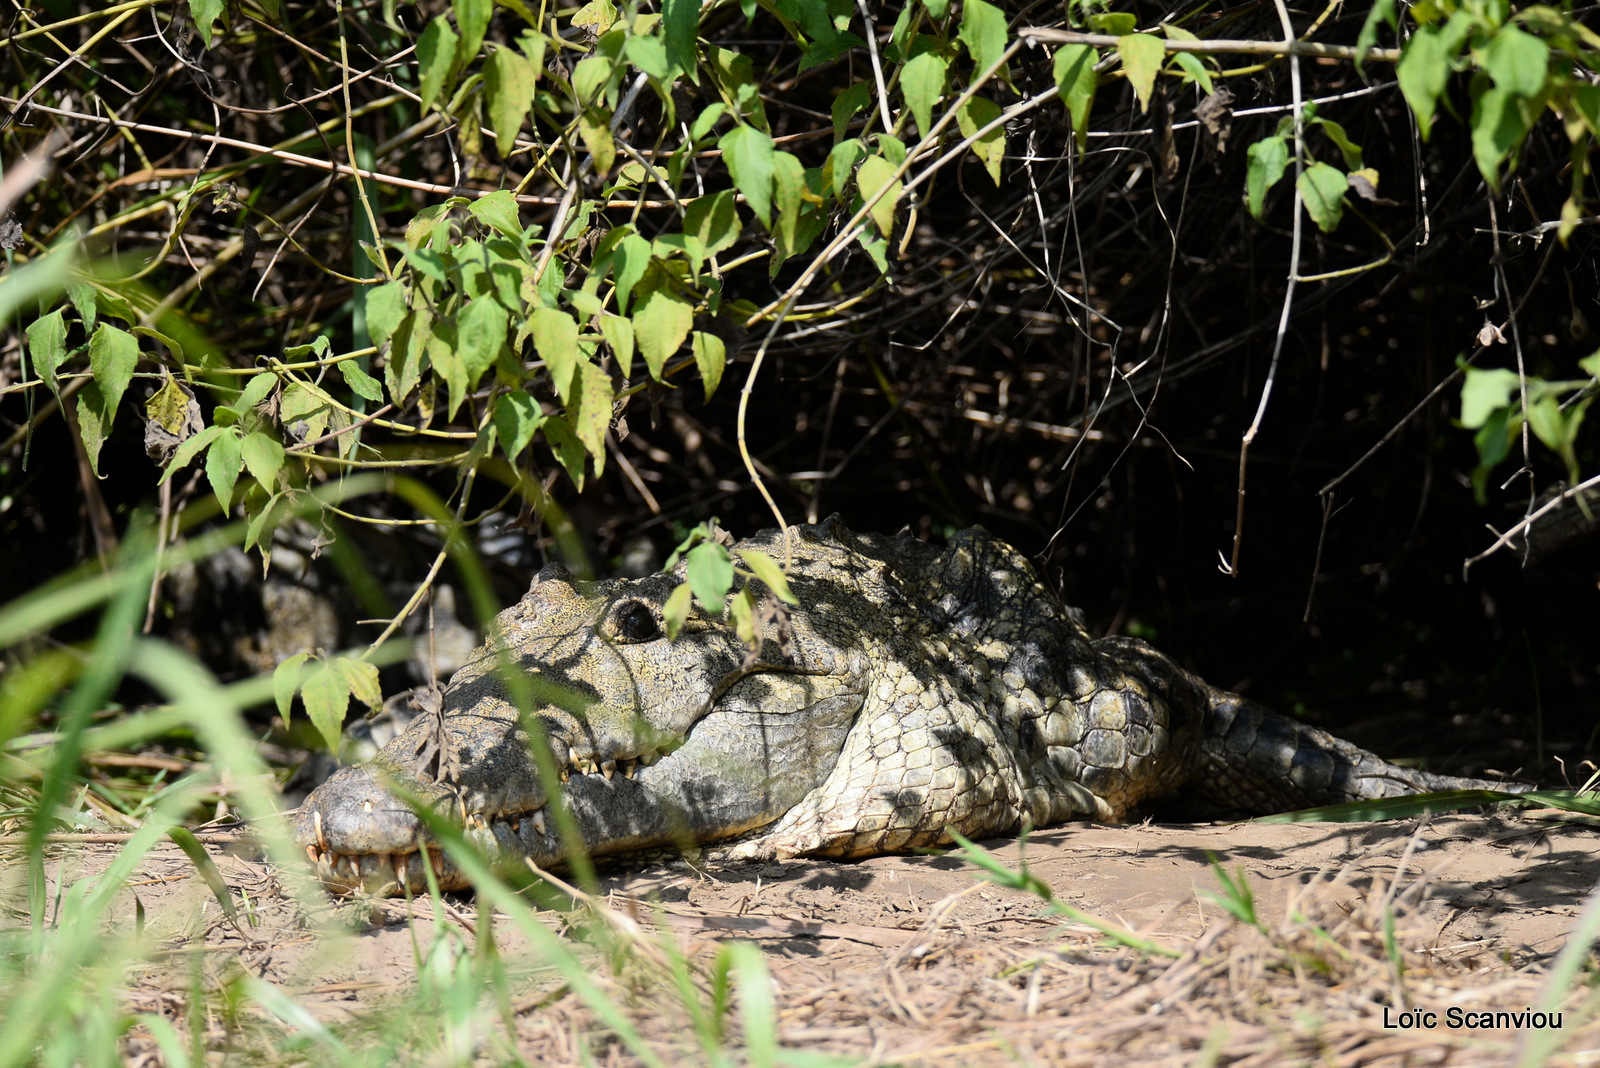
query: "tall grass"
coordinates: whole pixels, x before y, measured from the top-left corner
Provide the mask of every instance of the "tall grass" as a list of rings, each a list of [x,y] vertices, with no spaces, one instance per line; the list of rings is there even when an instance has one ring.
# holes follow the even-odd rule
[[[564,917],[579,939],[557,933],[526,896],[511,887],[446,823],[433,828],[477,887],[478,937],[445,925],[412,931],[414,982],[345,1023],[329,1024],[309,1011],[299,991],[235,968],[209,967],[202,933],[178,934],[128,902],[127,883],[150,853],[169,838],[184,846],[220,904],[247,925],[249,912],[184,830],[200,798],[227,784],[277,875],[278,892],[295,898],[320,944],[319,959],[338,961],[341,941],[350,938],[288,839],[270,772],[258,752],[245,709],[271,699],[270,678],[225,685],[177,646],[137,633],[156,567],[150,541],[135,524],[119,555],[104,571],[78,573],[0,609],[0,644],[7,667],[0,679],[0,787],[11,858],[0,867],[0,1066],[109,1065],[122,1063],[135,1044],[171,1067],[221,1063],[346,1065],[522,1063],[512,1002],[533,990],[579,1002],[595,1026],[576,1043],[602,1061],[607,1046],[641,1066],[834,1063],[779,1047],[770,977],[762,953],[752,944],[725,945],[707,966],[688,959],[671,935],[646,936],[609,927],[594,914]],[[93,822],[85,804],[81,756],[91,750],[135,748],[178,732],[198,741],[208,762],[173,782],[154,784],[138,806],[143,819],[103,870],[74,878],[58,828]],[[107,719],[98,716],[131,678],[161,694],[163,705]],[[159,972],[171,995],[173,975],[182,977],[175,1008],[140,1012],[131,995],[143,977]],[[93,639],[65,649],[46,641],[54,627],[98,612]],[[233,528],[184,543],[176,555],[193,557],[239,536]],[[495,939],[495,915],[522,936],[529,950],[510,953]],[[23,737],[42,719],[51,730],[47,747]]]

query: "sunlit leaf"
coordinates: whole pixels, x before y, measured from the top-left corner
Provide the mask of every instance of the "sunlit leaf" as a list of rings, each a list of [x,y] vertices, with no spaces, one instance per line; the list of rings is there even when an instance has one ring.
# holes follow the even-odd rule
[[[1247,151],[1248,164],[1247,177],[1247,200],[1250,214],[1259,221],[1263,217],[1266,195],[1285,173],[1288,161],[1288,151],[1286,139],[1280,136],[1272,136],[1250,145]]]
[[[704,383],[706,400],[709,400],[719,384],[722,376],[726,357],[725,344],[717,335],[702,331],[694,331],[691,336],[691,343],[698,370]]]
[[[441,94],[454,60],[459,38],[443,15],[433,18],[418,40],[416,48],[420,73],[419,92],[422,110],[426,111]]]
[[[232,495],[237,478],[243,467],[240,436],[229,427],[217,436],[207,452],[205,469],[210,484],[225,516],[231,512]]]
[[[576,367],[580,357],[578,342],[578,324],[569,313],[551,308],[539,308],[534,311],[530,323],[536,351],[545,362],[547,371],[563,403],[570,403]]]
[[[996,185],[1000,185],[1002,165],[1005,153],[1005,133],[1003,124],[999,124],[972,142],[971,151],[983,164]],[[964,138],[972,138],[979,130],[1000,118],[1001,112],[999,105],[985,97],[973,96],[968,99],[957,112],[958,125]]]
[[[674,588],[664,604],[662,612],[664,626],[669,640],[675,640],[683,625],[691,608],[692,592],[690,585],[686,582]]]
[[[253,431],[243,437],[239,444],[240,453],[244,466],[263,488],[271,491],[284,462],[285,452],[281,443],[262,431]]]
[[[1099,59],[1098,52],[1089,46],[1068,44],[1060,47],[1053,58],[1054,77],[1058,92],[1069,112],[1076,139],[1080,149],[1085,145],[1089,118],[1097,85],[1095,66]]]
[[[773,159],[774,145],[770,136],[752,126],[740,125],[722,135],[719,144],[731,177],[736,187],[745,197],[751,209],[769,230],[771,225],[771,194],[774,164]]]
[[[286,726],[290,723],[293,697],[299,691],[304,673],[302,667],[310,655],[307,651],[289,656],[278,664],[273,673],[273,688],[276,705],[280,716]]]
[[[896,205],[901,193],[903,183],[895,175],[896,168],[887,160],[880,156],[872,156],[863,161],[857,173],[858,186],[864,201],[881,191],[886,190],[870,210],[872,219],[881,234],[887,238],[892,232]]]
[[[1297,181],[1297,186],[1308,213],[1322,231],[1330,232],[1337,228],[1342,217],[1344,192],[1348,187],[1346,174],[1327,163],[1317,161],[1304,168]]]
[[[983,0],[965,0],[958,36],[973,59],[974,75],[981,75],[1000,59],[1006,49],[1007,25],[1005,13],[998,7]],[[1006,71],[1003,67],[993,75],[1001,80],[1009,79]]]
[[[510,190],[497,190],[473,201],[468,207],[468,211],[478,220],[504,236],[514,241],[520,240],[523,232],[515,196]]]
[[[639,303],[633,315],[634,337],[652,377],[659,381],[666,360],[676,353],[688,336],[693,324],[693,309],[691,304],[679,294],[664,271],[656,269],[642,286]]]
[[[631,376],[631,369],[635,347],[635,340],[632,321],[625,317],[608,313],[602,313],[598,321],[601,332],[617,361],[620,371],[624,378]]]
[[[536,399],[524,391],[518,390],[502,394],[496,401],[494,419],[497,434],[507,458],[514,463],[529,444],[545,418],[542,408]]]
[[[786,575],[775,561],[765,553],[758,550],[745,549],[740,551],[740,559],[747,568],[781,600],[792,605],[800,603],[789,587]]]
[[[57,372],[66,357],[65,341],[66,331],[63,310],[59,309],[37,319],[26,330],[27,347],[33,362],[35,372],[45,383],[52,393],[59,395]]]
[[[714,616],[722,614],[726,597],[732,585],[734,574],[732,562],[727,550],[720,544],[708,541],[702,543],[689,551],[685,558],[688,583],[703,610]]]
[[[102,322],[96,329],[90,342],[89,351],[92,374],[105,402],[105,411],[108,429],[138,362],[138,342],[132,334]]]
[[[947,60],[936,52],[926,51],[910,59],[902,69],[900,85],[907,105],[911,111],[921,136],[926,137],[933,126],[932,111],[944,91],[948,66]]]
[[[350,695],[348,682],[340,672],[326,664],[313,672],[303,685],[300,694],[309,718],[322,736],[329,752],[338,754],[342,727]]]
[[[350,694],[376,712],[382,707],[383,699],[377,666],[372,663],[342,656],[335,659],[333,666],[345,680]]]
[[[1119,38],[1116,47],[1129,81],[1134,89],[1142,111],[1148,111],[1154,87],[1155,79],[1165,60],[1166,51],[1161,39],[1149,34],[1130,34]]]

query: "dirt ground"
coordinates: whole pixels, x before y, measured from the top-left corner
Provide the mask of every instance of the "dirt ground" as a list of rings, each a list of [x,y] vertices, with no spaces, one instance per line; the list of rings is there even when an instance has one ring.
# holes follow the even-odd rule
[[[721,939],[751,939],[763,948],[774,979],[781,1043],[886,1064],[1043,1064],[1133,1063],[1404,1065],[1511,1063],[1545,1042],[1558,1065],[1600,1062],[1600,1027],[1584,975],[1571,991],[1546,994],[1546,973],[1600,878],[1600,832],[1536,812],[1519,816],[1452,816],[1374,824],[1068,826],[1036,834],[1025,843],[1026,864],[1067,904],[1136,932],[1176,953],[1165,957],[1112,945],[1084,924],[1042,914],[1039,898],[983,881],[960,856],[896,856],[849,863],[806,861],[700,872],[682,865],[602,875],[608,905],[649,925],[655,900],[694,961],[709,962]],[[220,975],[226,961],[283,987],[324,1022],[355,1018],[414,987],[418,944],[427,945],[437,922],[475,933],[482,919],[470,896],[452,897],[440,918],[426,901],[315,905],[310,916],[284,894],[276,872],[245,849],[211,846],[223,877],[255,917],[247,939],[225,922],[185,855],[173,847],[149,855],[116,908],[131,917],[136,894],[150,923],[178,938],[204,932],[210,969]],[[581,1064],[583,1042],[600,1063],[629,1063],[584,1006],[549,978],[530,974],[515,1006],[518,1045],[533,1064]],[[637,1024],[671,1064],[683,1038],[682,1012],[632,998]],[[1558,1006],[1561,1029],[1451,1026],[1450,1012],[1517,1011]],[[1261,924],[1239,923],[1207,894],[1220,889],[1210,855],[1248,880]],[[114,846],[68,846],[50,876],[70,879],[104,865]],[[170,986],[155,969],[128,994],[137,1010],[176,1013]],[[495,935],[507,961],[532,952],[504,917],[495,917]],[[1020,844],[1014,838],[984,844],[1014,867]],[[357,933],[335,940],[312,932],[330,917]],[[1395,949],[1386,949],[1382,916],[1393,909]],[[1435,1012],[1434,1026],[1402,1012]]]

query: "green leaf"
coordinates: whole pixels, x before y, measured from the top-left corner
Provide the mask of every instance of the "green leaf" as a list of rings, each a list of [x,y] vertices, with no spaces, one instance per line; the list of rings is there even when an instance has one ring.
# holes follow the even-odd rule
[[[1451,54],[1447,54],[1443,28],[1437,25],[1427,25],[1418,28],[1404,47],[1401,57],[1396,66],[1396,77],[1402,93],[1416,115],[1421,136],[1427,141],[1438,98],[1443,91],[1451,72]]]
[[[1519,379],[1516,373],[1508,369],[1481,369],[1469,366],[1465,370],[1465,375],[1461,391],[1461,410],[1460,424],[1463,428],[1474,429],[1484,426],[1495,411],[1508,405],[1511,397],[1519,388]]]
[[[345,680],[350,694],[375,711],[381,709],[383,702],[378,669],[373,663],[342,656],[335,659],[333,666]]]
[[[1365,79],[1363,67],[1363,56],[1376,45],[1379,25],[1386,23],[1393,30],[1397,31],[1396,0],[1376,0],[1369,12],[1356,41],[1357,56],[1355,64],[1358,73]]]
[[[1498,192],[1500,185],[1500,166],[1517,148],[1528,131],[1523,111],[1516,96],[1503,88],[1496,86],[1483,91],[1475,100],[1470,121],[1474,158],[1490,188]]]
[[[263,402],[277,383],[277,376],[271,372],[263,372],[252,377],[233,404],[237,410],[244,411]]]
[[[456,16],[456,23],[461,35],[458,53],[460,65],[464,66],[474,58],[481,47],[493,8],[492,0],[453,0],[453,6]]]
[[[243,465],[240,438],[234,428],[227,428],[216,437],[207,453],[205,467],[208,480],[222,508],[222,512],[225,517],[231,513],[232,497],[236,481]]]
[[[972,138],[976,132],[1002,116],[998,103],[981,96],[971,96],[957,112],[958,125],[964,138]],[[1003,124],[996,126],[980,138],[972,142],[971,149],[974,155],[983,162],[990,176],[998,187],[1001,180],[1001,170],[1005,152],[1005,132]]]
[[[494,417],[496,431],[508,460],[514,463],[529,444],[545,418],[542,408],[536,399],[524,391],[518,390],[502,394],[496,401]]]
[[[94,380],[99,387],[105,402],[106,427],[109,428],[138,361],[138,341],[132,334],[102,322],[96,329],[89,346],[90,362]]]
[[[1148,111],[1156,77],[1165,61],[1165,48],[1160,38],[1147,34],[1130,34],[1119,38],[1116,47],[1129,81],[1136,93],[1142,111]]]
[[[281,661],[274,670],[273,679],[273,689],[276,706],[285,726],[290,723],[293,697],[299,691],[303,675],[302,666],[310,656],[308,652],[299,652]]]
[[[491,297],[486,295],[470,302],[459,318],[458,328],[462,355],[469,389],[475,388],[480,378],[498,359],[506,338],[508,327],[508,314],[502,305]]]
[[[950,0],[925,0],[925,6],[930,17],[936,22],[941,21],[947,16]]]
[[[79,314],[83,329],[86,335],[92,332],[97,317],[97,291],[92,285],[81,281],[68,281],[66,287],[69,299],[73,307]]]
[[[796,238],[798,221],[803,207],[803,196],[806,190],[805,169],[799,158],[788,152],[779,151],[774,154],[774,207],[777,218],[777,234],[786,247],[792,247]]]
[[[704,383],[706,400],[709,400],[719,384],[723,373],[726,355],[725,344],[717,335],[701,331],[694,331],[691,336],[691,344],[698,370]]]
[[[1545,41],[1509,23],[1497,31],[1482,51],[1482,66],[1494,80],[1496,87],[1526,98],[1535,97],[1541,93],[1548,79],[1550,48]]]
[[[569,407],[568,417],[578,438],[593,459],[597,477],[602,473],[605,459],[605,438],[613,412],[614,393],[608,375],[590,360],[579,360],[576,378],[578,386],[575,412]]]
[[[406,289],[401,281],[392,281],[367,290],[365,299],[367,331],[374,344],[380,347],[391,338],[406,313]]]
[[[361,367],[359,360],[347,359],[337,364],[346,383],[356,395],[373,402],[381,402],[383,396],[381,384]]]
[[[178,447],[163,473],[158,485],[167,481],[176,472],[184,467],[203,449],[224,432],[224,428],[213,425],[204,428],[182,442]]]
[[[703,610],[714,617],[722,614],[727,595],[733,583],[734,573],[732,562],[727,550],[720,544],[707,541],[690,550],[685,558],[688,583]]]
[[[690,80],[698,84],[696,43],[700,12],[700,0],[663,0],[661,29],[668,61],[689,76]]]
[[[736,208],[736,198],[732,190],[723,190],[717,193],[696,198],[686,206],[684,218],[684,234],[698,239],[705,256],[711,256],[732,246],[737,242],[742,226]]]
[[[774,145],[769,135],[749,125],[739,125],[721,136],[719,143],[732,180],[764,227],[771,228],[771,195],[774,165],[773,159]]]
[[[613,255],[613,275],[619,311],[623,314],[627,313],[632,292],[646,273],[651,261],[652,251],[650,242],[637,234],[630,233],[619,244]]]
[[[325,663],[307,679],[301,689],[301,698],[311,721],[322,736],[330,752],[338,754],[342,727],[350,695],[348,683],[343,674]]]
[[[744,588],[732,600],[730,605],[737,636],[747,645],[753,647],[757,645],[757,638],[753,596],[748,588]]]
[[[1199,57],[1192,53],[1184,52],[1177,52],[1174,57],[1178,64],[1191,79],[1198,83],[1207,94],[1214,92],[1214,86],[1211,74]]]
[[[1007,29],[1006,16],[1000,8],[983,0],[965,0],[958,36],[967,49],[974,62],[974,77],[979,76],[1000,59],[1006,49]],[[994,76],[1003,81],[1010,81],[1007,72],[1003,66]]]
[[[1138,19],[1135,14],[1124,12],[1107,12],[1091,15],[1087,21],[1092,29],[1108,35],[1121,37],[1134,33],[1138,25]]]
[[[906,103],[912,113],[921,136],[926,137],[933,126],[932,111],[944,91],[949,62],[936,52],[926,51],[910,59],[902,69],[900,85]]]
[[[225,5],[223,0],[189,0],[189,10],[195,27],[201,36],[206,48],[210,49],[213,45],[214,22],[222,17]]]
[[[1307,166],[1297,180],[1297,185],[1308,213],[1323,232],[1331,232],[1337,228],[1342,217],[1344,191],[1348,188],[1346,174],[1329,164],[1318,161]]]
[[[571,426],[563,416],[547,416],[541,428],[553,455],[566,471],[580,493],[584,485],[587,450],[577,438]]]
[[[873,87],[871,83],[862,80],[849,86],[833,100],[831,112],[835,143],[842,139],[849,124],[854,115],[871,105]]]
[[[254,431],[245,436],[239,444],[240,453],[244,466],[262,487],[270,492],[283,465],[286,451],[279,442],[264,432]]]
[[[521,241],[523,231],[515,195],[509,190],[498,190],[473,201],[468,207],[468,211],[481,223],[515,242]]]
[[[445,86],[455,55],[459,39],[443,15],[433,18],[418,40],[416,49],[420,74],[419,94],[421,98],[421,109],[425,113],[440,95]]]
[[[896,168],[887,160],[880,156],[872,156],[863,161],[857,173],[858,186],[864,201],[886,187],[888,191],[871,207],[871,217],[880,234],[888,238],[892,231],[896,204],[900,196],[903,184],[895,175]]]
[[[42,316],[29,325],[26,331],[27,345],[33,361],[35,372],[45,383],[52,393],[59,397],[59,385],[56,374],[66,357],[65,341],[66,331],[63,309],[58,309],[48,315]]]
[[[1249,209],[1252,216],[1259,221],[1263,216],[1266,193],[1283,177],[1288,163],[1287,140],[1281,136],[1271,136],[1248,147],[1247,195]]]
[[[638,69],[664,85],[671,80],[671,69],[664,44],[655,36],[636,36],[628,37],[625,47],[625,56]]]
[[[669,640],[675,640],[687,617],[691,607],[691,586],[686,582],[675,587],[664,604],[662,610],[664,626]]]
[[[650,272],[650,277],[644,284],[639,303],[633,315],[634,337],[652,377],[659,381],[666,360],[676,353],[688,336],[693,324],[693,309],[689,302],[677,293],[666,273],[659,268]]]
[[[620,371],[624,378],[630,377],[635,345],[635,340],[632,322],[625,317],[608,313],[602,313],[599,319],[599,327],[619,366]]]
[[[1593,378],[1600,378],[1600,349],[1587,357],[1582,358],[1578,362],[1579,367]]]
[[[569,313],[550,308],[541,308],[534,311],[530,324],[535,347],[542,359],[563,404],[570,403],[576,368],[580,358],[578,343],[578,324]]]
[[[484,68],[485,98],[490,121],[494,124],[497,148],[502,159],[511,155],[515,139],[531,109],[537,72],[523,55],[509,48],[498,48],[490,56]]]
[[[835,197],[842,203],[846,202],[854,169],[857,163],[866,156],[866,146],[860,139],[850,139],[841,142],[833,147],[823,167],[825,190],[831,189]]]
[[[77,412],[79,421],[79,432],[92,468],[97,477],[101,477],[98,462],[101,449],[112,428],[112,419],[107,411],[104,399],[97,384],[91,381],[80,390]]]
[[[1349,138],[1343,126],[1332,120],[1317,118],[1315,121],[1340,150],[1349,171],[1358,171],[1363,169],[1362,149]]]
[[[747,549],[740,552],[740,559],[749,570],[781,600],[794,606],[799,603],[789,586],[786,575],[774,560],[765,553],[758,550]]]

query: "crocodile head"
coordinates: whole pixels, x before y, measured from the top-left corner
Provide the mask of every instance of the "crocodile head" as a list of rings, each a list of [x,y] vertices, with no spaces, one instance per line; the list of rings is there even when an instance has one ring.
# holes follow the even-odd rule
[[[576,581],[559,565],[545,568],[522,601],[497,617],[489,640],[449,683],[440,713],[421,715],[370,764],[345,767],[311,794],[296,817],[293,833],[330,889],[392,893],[427,889],[422,864],[430,864],[442,888],[459,888],[467,882],[411,809],[419,800],[460,821],[469,840],[503,862],[548,864],[564,854],[555,821],[546,815],[552,789],[559,790],[591,854],[630,852],[728,837],[771,823],[822,782],[832,769],[865,694],[865,657],[836,639],[823,640],[798,616],[791,643],[765,642],[754,654],[736,634],[727,612],[715,618],[695,610],[673,642],[664,633],[662,606],[683,574],[600,582]],[[541,775],[535,751],[548,744],[555,782]]]

